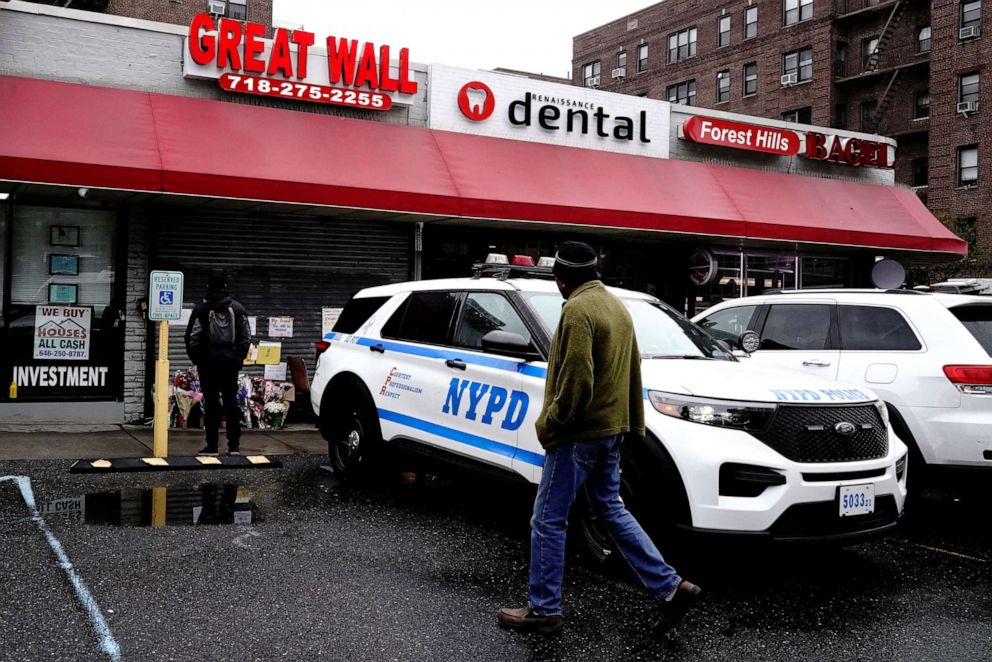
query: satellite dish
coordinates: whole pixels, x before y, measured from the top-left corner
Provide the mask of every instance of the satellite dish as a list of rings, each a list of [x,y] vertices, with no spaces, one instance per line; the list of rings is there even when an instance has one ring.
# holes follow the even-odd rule
[[[883,259],[875,263],[872,270],[871,277],[873,283],[877,288],[884,289],[895,289],[900,287],[905,281],[905,269],[898,261],[891,259]]]

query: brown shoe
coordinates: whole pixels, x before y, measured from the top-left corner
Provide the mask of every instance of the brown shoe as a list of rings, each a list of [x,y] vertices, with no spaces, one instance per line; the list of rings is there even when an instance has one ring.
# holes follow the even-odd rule
[[[682,580],[671,600],[665,603],[654,625],[655,632],[660,634],[668,631],[680,623],[688,610],[695,606],[700,598],[702,591],[700,587],[685,580]]]
[[[544,634],[554,633],[562,627],[563,620],[561,615],[545,616],[535,614],[528,606],[519,608],[501,608],[498,613],[498,618],[501,626],[512,629],[523,631],[532,631]]]

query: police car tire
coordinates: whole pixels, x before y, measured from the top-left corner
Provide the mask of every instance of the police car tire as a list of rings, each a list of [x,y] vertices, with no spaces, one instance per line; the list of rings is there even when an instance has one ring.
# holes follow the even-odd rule
[[[329,389],[328,395],[334,404],[326,408],[329,417],[321,422],[322,434],[328,443],[328,453],[331,465],[337,474],[346,477],[354,477],[368,467],[381,440],[381,434],[377,417],[371,405],[371,400],[363,386],[355,384],[337,384],[335,388]],[[322,405],[322,413],[326,410]]]

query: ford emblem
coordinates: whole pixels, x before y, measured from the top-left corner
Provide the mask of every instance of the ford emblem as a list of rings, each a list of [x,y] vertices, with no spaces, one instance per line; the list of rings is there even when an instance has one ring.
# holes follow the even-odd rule
[[[835,424],[834,431],[838,434],[845,436],[851,436],[855,433],[857,429],[855,425],[851,423],[846,421],[842,421]]]

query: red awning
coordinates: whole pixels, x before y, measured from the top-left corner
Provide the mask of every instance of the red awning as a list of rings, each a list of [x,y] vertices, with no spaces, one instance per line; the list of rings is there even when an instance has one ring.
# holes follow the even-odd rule
[[[912,192],[903,188],[807,177],[718,165],[642,157],[477,136],[215,101],[14,77],[0,77],[0,93],[5,115],[0,122],[0,180],[346,207],[495,220],[552,223],[810,244],[830,244],[937,253],[953,259],[967,254],[967,245],[936,220]]]

